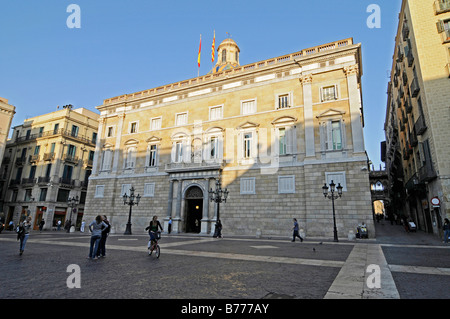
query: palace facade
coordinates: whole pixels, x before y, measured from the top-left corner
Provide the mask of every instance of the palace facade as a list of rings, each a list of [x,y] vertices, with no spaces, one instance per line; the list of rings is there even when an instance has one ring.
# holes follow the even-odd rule
[[[136,195],[141,195],[139,205],[132,207],[131,221],[133,233],[143,233],[151,218],[157,215],[167,231],[169,217],[173,220],[172,232],[190,232],[208,235],[214,233],[214,225],[219,214],[223,225],[223,233],[235,235],[291,236],[292,219],[296,217],[305,236],[333,236],[332,202],[323,196],[322,187],[332,181],[343,186],[343,197],[335,201],[337,226],[340,237],[344,237],[360,223],[365,222],[374,234],[367,156],[365,150],[363,135],[364,122],[361,89],[362,62],[360,44],[355,44],[351,38],[242,66],[239,62],[241,52],[235,41],[226,38],[217,49],[218,62],[209,74],[139,92],[105,99],[103,105],[96,107],[100,112],[98,137],[86,201],[85,218],[92,221],[97,214],[106,214],[111,221],[115,232],[123,233],[129,217],[129,206],[125,206],[122,198],[133,186]],[[214,189],[217,179],[229,192],[226,203],[217,204],[210,201],[208,190]]]

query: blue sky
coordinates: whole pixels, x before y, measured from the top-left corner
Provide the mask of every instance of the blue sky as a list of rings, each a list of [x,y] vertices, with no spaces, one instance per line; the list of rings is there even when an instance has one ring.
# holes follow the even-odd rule
[[[147,0],[69,0],[18,0],[14,1],[0,0],[0,96],[9,99],[9,103],[17,107],[12,126],[21,124],[26,118],[55,111],[56,107],[68,104],[93,110],[107,98],[151,88],[197,76],[197,57],[200,33],[202,36],[202,56],[200,74],[206,74],[211,68],[211,46],[214,29],[216,33],[216,48],[229,32],[241,49],[240,62],[243,65],[294,52],[310,47],[350,37],[362,44],[363,72],[362,82],[365,119],[365,144],[369,157],[376,166],[380,165],[380,142],[384,140],[384,122],[386,106],[388,77],[391,66],[401,0],[328,0],[318,1],[300,0],[270,1],[262,0],[228,1],[178,0],[163,1]],[[66,8],[73,3],[81,8],[81,28],[67,28],[66,21],[71,14]],[[381,8],[381,28],[369,28],[366,22],[371,13],[366,10],[373,3]]]

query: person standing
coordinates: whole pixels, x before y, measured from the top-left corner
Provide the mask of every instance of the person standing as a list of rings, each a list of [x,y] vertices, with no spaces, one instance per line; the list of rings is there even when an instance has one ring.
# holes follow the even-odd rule
[[[108,225],[102,221],[102,218],[99,214],[89,226],[89,229],[91,233],[90,249],[88,259],[96,259],[97,252],[102,233],[104,231],[108,228]]]
[[[303,242],[303,238],[299,235],[299,226],[296,218],[293,219],[294,224],[293,231],[293,238],[292,242],[295,242],[296,237],[300,238],[300,241]]]
[[[444,243],[448,243],[449,238],[450,234],[450,222],[448,218],[446,218],[445,217],[443,226],[444,234]]]
[[[102,218],[103,222],[107,225],[107,228],[105,229],[102,228],[101,239],[100,238],[99,248],[97,253],[97,257],[106,257],[106,240],[109,234],[111,226],[110,222],[107,219],[106,215],[103,215]]]
[[[39,224],[39,230],[41,233],[45,224],[45,221],[46,220],[42,219]]]
[[[85,227],[85,225],[86,223],[84,219],[81,224],[80,230],[83,234],[84,233]]]
[[[172,219],[170,216],[168,223],[168,232],[170,235],[172,228]]]
[[[31,217],[27,217],[24,221],[19,224],[18,229],[18,235],[17,239],[20,240],[19,254],[20,256],[24,253],[26,243],[29,237],[30,231],[32,225],[31,221]]]

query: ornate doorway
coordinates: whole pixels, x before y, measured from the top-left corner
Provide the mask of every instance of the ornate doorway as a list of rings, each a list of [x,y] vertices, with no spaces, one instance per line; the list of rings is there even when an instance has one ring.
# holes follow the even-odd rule
[[[201,224],[203,205],[203,191],[197,186],[192,186],[187,190],[185,198],[186,200],[186,209],[185,228],[187,233],[200,233],[201,229]]]

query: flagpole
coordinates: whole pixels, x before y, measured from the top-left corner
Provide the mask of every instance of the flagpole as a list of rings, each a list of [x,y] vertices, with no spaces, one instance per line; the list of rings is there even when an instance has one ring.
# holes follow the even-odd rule
[[[199,77],[200,64],[201,50],[201,33],[200,35],[200,42],[199,46],[198,59],[198,73],[197,77]]]

